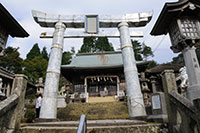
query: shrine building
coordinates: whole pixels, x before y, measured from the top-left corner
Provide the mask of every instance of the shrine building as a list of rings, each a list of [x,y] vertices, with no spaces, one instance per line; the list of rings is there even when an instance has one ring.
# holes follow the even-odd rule
[[[121,51],[116,52],[96,53],[78,54],[74,57],[72,59],[71,63],[68,65],[62,65],[61,68],[61,74],[68,80],[73,84],[73,90],[74,94],[78,94],[80,98],[87,100],[90,97],[101,97],[114,96],[119,98],[125,96],[126,91],[126,86],[123,68],[122,54]],[[138,75],[140,72],[144,72],[148,62],[142,62],[137,62]]]

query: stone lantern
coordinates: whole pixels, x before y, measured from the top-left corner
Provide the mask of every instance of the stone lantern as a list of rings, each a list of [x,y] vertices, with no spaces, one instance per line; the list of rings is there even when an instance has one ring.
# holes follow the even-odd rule
[[[187,98],[191,100],[192,102],[192,100],[200,98],[200,70],[199,65],[195,51],[196,47],[199,45],[200,39],[200,0],[179,0],[178,2],[168,3],[165,4],[164,8],[163,8],[159,17],[151,32],[151,35],[161,35],[169,33],[172,45],[171,48],[172,49],[174,53],[182,52],[184,57],[185,65],[186,65],[189,82],[189,86],[187,92]]]

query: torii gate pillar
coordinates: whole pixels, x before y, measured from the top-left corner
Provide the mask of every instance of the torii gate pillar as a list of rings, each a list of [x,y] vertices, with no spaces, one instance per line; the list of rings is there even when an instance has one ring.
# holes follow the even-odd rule
[[[39,118],[46,119],[56,119],[57,117],[57,96],[59,83],[60,75],[60,69],[62,57],[63,47],[64,39],[65,25],[61,22],[57,22],[55,26],[55,32],[54,30],[53,40],[51,48],[50,58],[49,59],[47,71],[46,76],[44,91],[44,95],[43,97],[41,109]]]
[[[120,40],[122,52],[122,56],[123,60],[124,70],[126,85],[127,99],[128,105],[129,117],[137,117],[146,116],[146,113],[143,99],[143,95],[142,95],[139,81],[137,68],[133,50],[131,41],[129,33],[128,23],[127,22],[123,22],[118,25],[118,28],[120,32]]]

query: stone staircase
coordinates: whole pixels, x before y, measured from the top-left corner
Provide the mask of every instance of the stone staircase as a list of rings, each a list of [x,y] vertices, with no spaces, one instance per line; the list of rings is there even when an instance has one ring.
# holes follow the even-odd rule
[[[160,131],[161,124],[157,123],[147,123],[143,121],[133,120],[88,120],[87,123],[87,132],[90,133],[159,133]],[[79,122],[79,121],[62,121],[58,122],[48,122],[36,123],[32,123],[26,124],[28,123],[21,124],[21,127],[19,133],[76,133]]]
[[[107,96],[105,97],[89,97],[88,99],[88,103],[99,103],[112,102],[117,102],[117,99],[113,96]]]

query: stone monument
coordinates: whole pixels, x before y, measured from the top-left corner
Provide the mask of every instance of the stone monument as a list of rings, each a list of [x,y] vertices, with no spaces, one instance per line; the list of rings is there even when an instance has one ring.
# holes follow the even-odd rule
[[[142,27],[146,25],[150,21],[152,16],[152,12],[140,13],[120,15],[53,15],[37,11],[33,11],[33,16],[35,20],[40,26],[44,27],[48,27],[55,28],[53,35],[43,34],[42,37],[45,38],[53,38],[53,40],[50,57],[48,65],[45,84],[44,93],[40,115],[40,118],[45,119],[56,119],[57,111],[57,98],[58,86],[60,74],[60,67],[61,63],[64,38],[68,38],[89,37],[120,37],[121,46],[125,77],[126,82],[128,107],[130,117],[135,117],[146,116],[146,113],[144,105],[143,98],[141,91],[135,59],[130,37],[132,36],[136,36],[138,37],[142,35],[141,32],[129,32],[129,27]],[[65,34],[66,28],[85,28],[85,30],[81,30],[77,32],[69,32],[68,30],[66,36]],[[99,30],[99,26],[101,28],[118,28],[119,31],[109,32]]]

